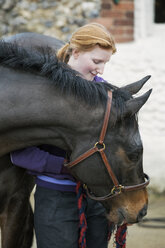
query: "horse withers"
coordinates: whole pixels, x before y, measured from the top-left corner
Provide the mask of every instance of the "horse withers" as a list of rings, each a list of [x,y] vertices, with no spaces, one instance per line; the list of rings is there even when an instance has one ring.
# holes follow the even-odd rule
[[[85,80],[78,76],[76,72],[72,70],[62,62],[58,61],[53,50],[47,48],[49,42],[49,37],[41,36],[41,46],[38,50],[33,48],[33,40],[31,37],[30,46],[17,45],[18,41],[13,43],[0,42],[0,100],[1,104],[0,119],[0,155],[2,156],[14,150],[33,145],[48,144],[55,145],[67,151],[72,162],[82,154],[94,147],[99,138],[103,123],[108,96],[107,95],[108,90],[112,91],[112,100],[111,113],[107,123],[107,128],[104,139],[105,148],[103,157],[104,156],[108,162],[118,182],[124,187],[129,187],[144,184],[145,178],[143,171],[142,164],[143,148],[140,136],[136,117],[137,113],[147,100],[151,91],[137,98],[133,98],[132,95],[136,94],[149,78],[149,76],[139,81],[125,87],[119,88],[107,83],[92,83]],[[105,199],[102,203],[107,210],[107,215],[108,219],[116,224],[120,224],[124,222],[130,223],[134,223],[140,220],[146,214],[148,201],[146,188],[138,187],[134,190],[123,191],[115,197]],[[79,180],[87,186],[92,195],[98,198],[109,194],[114,187],[114,183],[99,152],[96,152],[87,158],[82,160],[75,166],[70,168],[71,173]],[[42,44],[42,38],[47,40],[47,44]]]

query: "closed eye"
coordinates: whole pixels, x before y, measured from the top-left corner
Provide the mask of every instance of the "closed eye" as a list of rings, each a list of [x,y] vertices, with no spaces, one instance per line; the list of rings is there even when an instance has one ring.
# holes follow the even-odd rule
[[[137,162],[139,159],[139,154],[128,154],[129,159],[133,162]]]
[[[142,153],[142,149],[139,149],[135,151],[129,153],[128,151],[127,155],[128,157],[132,162],[136,162],[140,160],[139,159],[141,158]]]
[[[101,63],[101,61],[99,60],[93,60],[94,63],[97,64]]]

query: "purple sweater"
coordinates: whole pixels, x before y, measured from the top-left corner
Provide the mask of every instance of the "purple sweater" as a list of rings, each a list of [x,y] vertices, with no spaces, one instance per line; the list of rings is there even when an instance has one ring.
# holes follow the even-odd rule
[[[36,177],[36,184],[40,186],[57,190],[64,191],[75,191],[76,184],[75,180],[71,175],[67,169],[63,166],[64,162],[64,158],[66,157],[66,152],[63,150],[57,147],[49,145],[41,145],[43,146],[35,147],[30,147],[12,152],[11,153],[11,160],[13,164],[23,168],[27,169],[29,174],[30,173],[37,176]],[[101,77],[96,76],[93,80],[97,82],[104,81]]]

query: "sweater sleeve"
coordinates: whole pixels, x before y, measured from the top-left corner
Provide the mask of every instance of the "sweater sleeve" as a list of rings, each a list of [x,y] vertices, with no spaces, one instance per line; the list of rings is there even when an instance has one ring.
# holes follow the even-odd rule
[[[64,159],[65,158],[54,155],[53,155],[48,152],[42,150],[37,147],[31,147],[27,148],[15,151],[10,153],[11,159],[11,160],[13,164],[31,171],[39,172],[40,173],[47,172],[51,173],[60,174],[63,166],[64,160]]]

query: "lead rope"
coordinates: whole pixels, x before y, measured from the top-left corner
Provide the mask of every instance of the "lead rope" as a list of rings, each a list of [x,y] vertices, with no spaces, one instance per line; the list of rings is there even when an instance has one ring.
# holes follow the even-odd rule
[[[115,235],[116,243],[116,248],[126,248],[126,238],[127,228],[127,224],[123,224],[123,225],[117,227],[117,231]]]
[[[86,194],[82,185],[79,181],[76,186],[77,201],[79,213],[79,227],[80,231],[79,234],[79,238],[78,245],[79,243],[79,248],[86,248],[86,239],[87,223],[85,213],[85,204]],[[123,226],[118,226],[117,229],[115,236],[115,238],[116,248],[126,248],[126,239],[127,225],[125,224],[121,225]],[[114,225],[113,223],[109,223],[109,228],[108,241],[110,240],[112,233],[114,229]]]
[[[86,248],[86,237],[87,223],[85,213],[85,201],[86,195],[84,191],[84,189],[81,183],[79,181],[76,186],[77,199],[79,214],[79,228],[80,230],[79,234],[79,238],[78,245],[79,243],[79,248]]]
[[[114,243],[113,247],[120,248],[126,248],[126,240],[127,228],[127,224],[124,224],[120,226],[117,226],[116,231],[114,238]],[[114,223],[110,222],[109,224],[109,228],[108,241],[110,241],[112,233],[114,233],[115,227]]]

